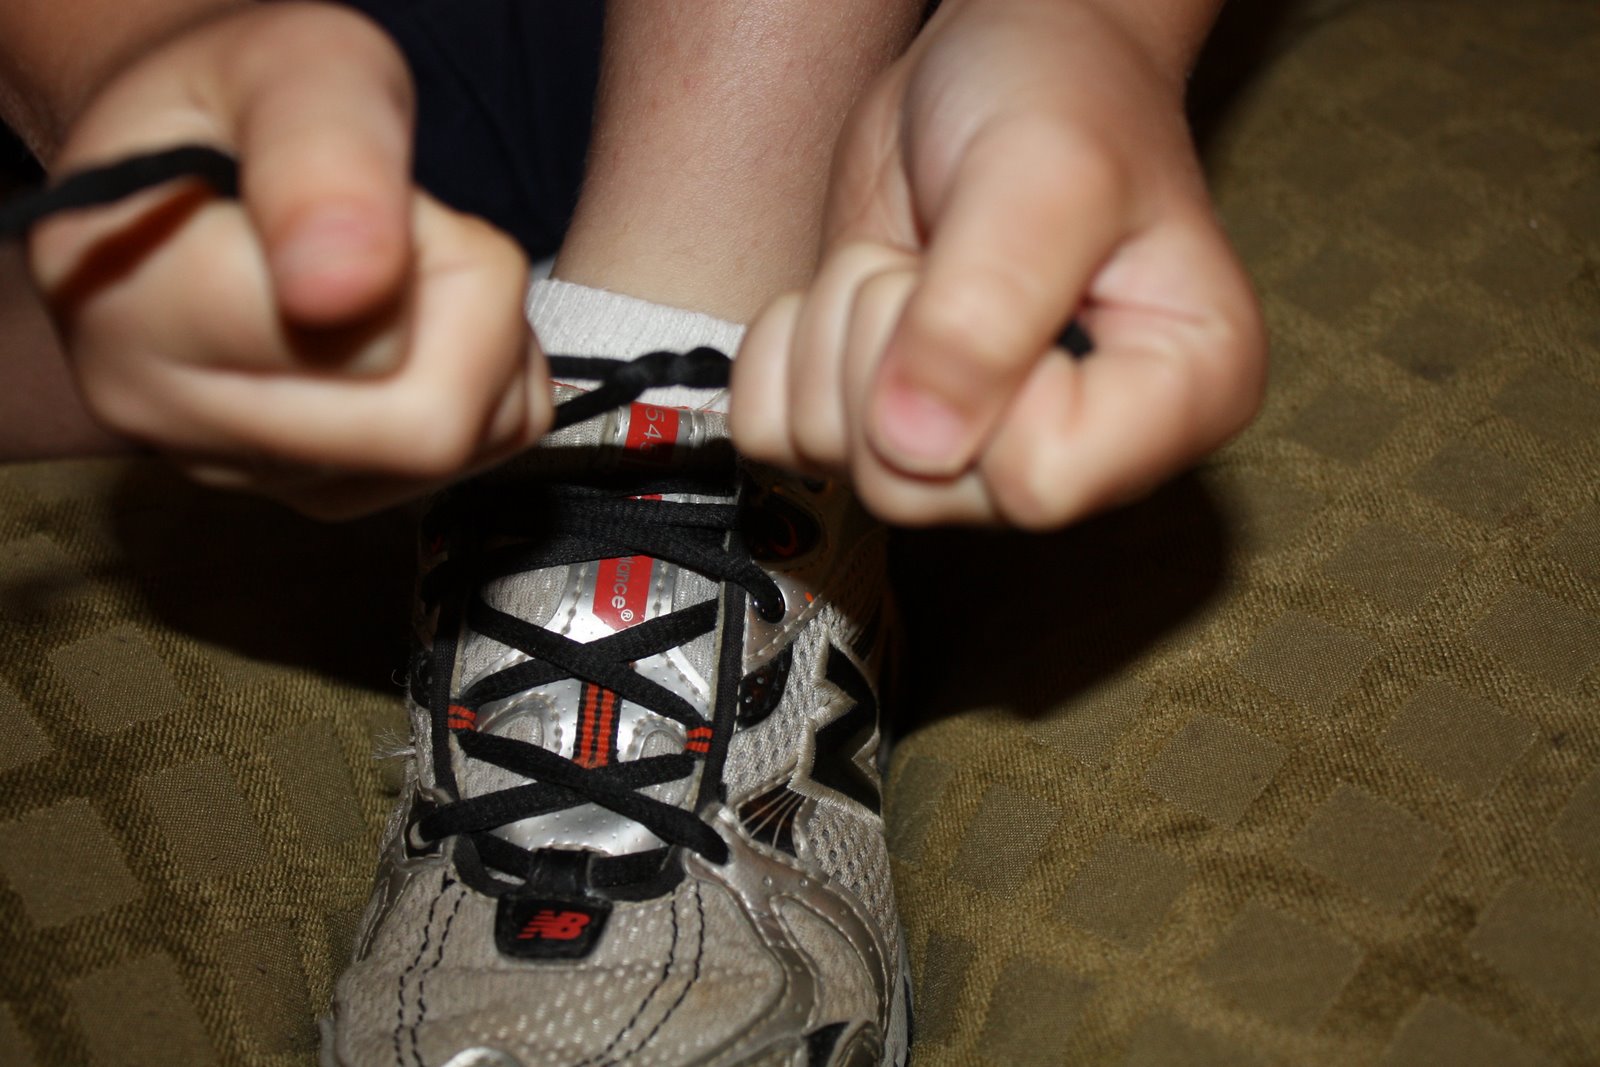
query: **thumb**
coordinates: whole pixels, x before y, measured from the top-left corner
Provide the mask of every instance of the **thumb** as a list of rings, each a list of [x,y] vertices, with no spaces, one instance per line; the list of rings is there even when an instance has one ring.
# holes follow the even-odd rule
[[[238,139],[243,202],[262,241],[280,311],[296,326],[321,327],[350,323],[398,299],[410,263],[412,87],[403,59],[381,30],[358,15],[331,7],[296,5],[295,18],[266,19],[255,38],[242,42],[235,58],[239,69],[219,79]]]
[[[1005,123],[980,133],[971,140],[940,201],[927,213],[929,237],[920,282],[885,349],[867,412],[868,438],[881,459],[904,474],[951,478],[969,466],[1034,364],[1052,348],[1091,280],[1126,229],[1126,195],[1115,166],[1049,121],[1027,120]]]

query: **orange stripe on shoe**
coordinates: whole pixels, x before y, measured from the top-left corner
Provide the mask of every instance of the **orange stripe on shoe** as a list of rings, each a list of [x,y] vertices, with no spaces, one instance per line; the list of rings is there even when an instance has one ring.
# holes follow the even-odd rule
[[[586,768],[594,766],[595,730],[595,717],[596,705],[602,691],[596,686],[585,683],[578,721],[579,740],[575,763]]]
[[[596,731],[593,757],[595,766],[603,766],[609,764],[616,721],[617,695],[608,689],[601,691],[599,721]]]

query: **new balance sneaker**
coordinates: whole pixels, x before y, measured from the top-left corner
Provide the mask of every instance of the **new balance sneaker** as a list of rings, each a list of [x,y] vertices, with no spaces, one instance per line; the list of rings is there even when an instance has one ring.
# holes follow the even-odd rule
[[[602,1067],[902,1067],[907,1058],[910,995],[882,831],[876,682],[886,639],[882,533],[842,489],[740,464],[716,414],[626,402],[646,385],[717,380],[703,352],[610,365],[607,383],[563,409],[564,428],[516,465],[447,494],[425,524],[417,654],[410,681],[414,738],[408,790],[390,823],[374,896],[325,1030],[324,1063],[330,1067]]]

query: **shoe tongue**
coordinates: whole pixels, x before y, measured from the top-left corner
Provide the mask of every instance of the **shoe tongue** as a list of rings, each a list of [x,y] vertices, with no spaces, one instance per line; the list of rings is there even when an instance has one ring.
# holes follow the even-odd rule
[[[512,574],[489,582],[480,592],[489,606],[582,643],[593,641],[717,596],[718,584],[684,567],[638,554]],[[622,474],[671,476],[702,462],[727,463],[725,421],[720,414],[637,403],[561,431],[485,480],[513,492],[533,480],[586,482]],[[685,751],[691,743],[687,727],[591,683],[569,678],[480,708],[475,728],[540,746],[589,767]],[[498,834],[525,848],[582,848],[617,855],[661,847],[662,842],[640,824],[594,805],[583,805],[502,827]],[[633,664],[634,669],[683,698],[707,716],[716,649],[714,633]],[[484,676],[524,661],[527,655],[468,628],[458,651],[457,693]],[[522,785],[525,780],[511,772],[457,755],[455,771],[463,798]],[[689,778],[641,790],[667,803],[688,804],[695,783]],[[666,493],[660,499],[694,502],[711,498]]]

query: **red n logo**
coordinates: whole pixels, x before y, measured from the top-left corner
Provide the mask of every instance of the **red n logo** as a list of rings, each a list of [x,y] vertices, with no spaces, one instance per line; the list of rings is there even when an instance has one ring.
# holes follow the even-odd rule
[[[517,935],[518,940],[545,940],[570,941],[580,937],[591,920],[591,915],[576,911],[556,911],[552,909],[540,909],[528,920]]]

